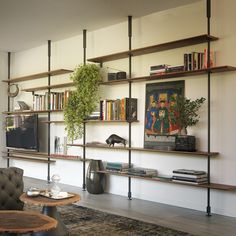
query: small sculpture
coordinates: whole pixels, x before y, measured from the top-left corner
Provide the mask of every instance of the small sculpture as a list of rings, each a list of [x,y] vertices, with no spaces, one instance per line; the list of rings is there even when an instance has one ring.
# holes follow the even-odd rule
[[[128,142],[123,138],[115,134],[113,134],[109,136],[107,140],[106,138],[106,143],[109,144],[110,147],[112,145],[113,147],[115,143],[121,143],[125,145],[123,146],[126,146],[126,142]]]

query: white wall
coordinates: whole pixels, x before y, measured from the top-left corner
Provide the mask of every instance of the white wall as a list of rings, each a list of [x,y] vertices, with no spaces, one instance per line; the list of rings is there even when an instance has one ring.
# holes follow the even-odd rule
[[[7,68],[8,70],[7,61],[7,53],[1,52],[0,53],[0,81],[2,80],[6,80],[7,78]],[[6,83],[1,82],[0,91],[0,110],[1,112],[6,110],[7,108],[7,88]],[[4,122],[4,117],[1,113],[0,115],[0,150],[4,150],[5,144],[5,139]],[[2,158],[0,158],[0,167],[6,167],[6,161]]]
[[[235,142],[234,136],[235,132],[234,119],[235,115],[234,103],[236,96],[234,89],[236,85],[235,72],[212,75],[212,98],[211,121],[212,151],[219,151],[220,155],[212,160],[212,168],[211,173],[212,181],[222,183],[236,185],[236,179],[234,149]],[[206,33],[205,0],[198,3],[154,14],[133,20],[133,48],[142,47]],[[133,197],[175,205],[204,211],[206,206],[206,190],[184,186],[178,186],[141,180],[132,180],[132,193]],[[235,43],[236,30],[233,24],[235,20],[234,10],[236,6],[236,2],[232,0],[223,1],[212,0],[212,34],[219,37],[219,41],[212,43],[212,47],[217,53],[217,65],[236,65],[234,58],[236,49]],[[88,33],[87,38],[87,52],[88,58],[122,51],[128,49],[127,22],[119,24]],[[159,169],[159,174],[171,174],[173,169],[180,168],[201,169],[206,170],[206,159],[193,156],[186,156],[132,152],[132,160],[134,165]],[[52,43],[52,69],[65,68],[72,69],[82,62],[82,35]],[[133,58],[133,76],[148,75],[150,65],[167,63],[168,64],[182,64],[183,53],[203,50],[207,45],[198,45],[198,46],[182,48]],[[44,46],[14,54],[12,64],[12,73],[16,76],[31,74],[47,70],[47,43]],[[132,126],[132,146],[143,146],[145,91],[145,82],[133,84],[132,96],[138,98],[138,118],[140,122]],[[112,133],[116,133],[121,136],[128,138],[128,126],[124,124],[88,124],[87,131],[87,141],[104,141]],[[58,161],[51,167],[51,174],[56,172],[61,175],[63,183],[82,186],[82,163],[62,161]],[[216,191],[212,191],[211,197],[212,201],[212,212],[236,217],[236,207],[234,203],[236,198],[236,193]],[[207,85],[206,76],[193,76],[185,79],[185,93],[188,98],[207,97]],[[204,104],[201,115],[201,120],[197,126],[191,129],[190,133],[196,135],[198,139],[198,148],[203,151],[207,149],[207,125],[206,106]],[[86,153],[88,158],[101,159],[108,161],[127,161],[128,154],[122,151],[114,152],[107,150],[100,150],[88,149]],[[27,162],[15,161],[11,164],[24,168],[27,176],[45,179],[47,172],[46,165]],[[111,176],[108,179],[107,192],[127,196],[127,178]],[[120,98],[128,95],[128,85],[106,86],[100,88],[102,98]],[[105,65],[128,71],[128,59],[110,62]],[[64,136],[63,125],[52,125],[52,135]],[[82,148],[69,148],[69,154],[82,155]],[[21,93],[17,99],[26,99],[28,103],[32,103],[32,96]],[[45,83],[46,79],[33,82],[35,85]],[[22,83],[21,87],[32,87],[31,83]],[[67,74],[58,79],[68,78]],[[78,139],[78,143],[83,142]]]

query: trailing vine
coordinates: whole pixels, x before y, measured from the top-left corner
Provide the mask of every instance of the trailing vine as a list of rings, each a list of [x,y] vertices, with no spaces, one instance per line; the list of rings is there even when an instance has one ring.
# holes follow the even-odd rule
[[[82,137],[83,133],[83,122],[96,108],[99,101],[99,95],[98,93],[99,83],[101,80],[100,69],[97,65],[93,64],[87,64],[85,65],[81,65],[77,67],[70,77],[70,79],[74,82],[76,90],[72,91],[71,92],[67,101],[64,107],[64,117],[66,128],[65,128],[67,132],[69,140],[73,140]]]

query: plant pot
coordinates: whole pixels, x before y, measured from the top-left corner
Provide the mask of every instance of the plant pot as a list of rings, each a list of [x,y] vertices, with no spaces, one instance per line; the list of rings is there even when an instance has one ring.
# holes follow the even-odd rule
[[[196,151],[196,143],[195,136],[187,135],[178,135],[176,136],[175,145],[175,150],[178,151],[187,151],[191,152]]]
[[[99,194],[104,193],[105,185],[105,174],[101,173],[99,173],[96,171],[103,170],[104,170],[103,164],[101,160],[91,160],[88,167],[86,177],[86,181],[87,191],[92,194]]]

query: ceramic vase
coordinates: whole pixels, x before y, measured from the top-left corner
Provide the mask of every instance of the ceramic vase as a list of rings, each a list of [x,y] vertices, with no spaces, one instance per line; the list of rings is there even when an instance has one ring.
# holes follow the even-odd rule
[[[105,186],[105,174],[103,173],[99,173],[96,171],[103,170],[104,170],[103,164],[101,160],[91,160],[88,167],[86,177],[86,181],[87,191],[92,194],[100,194],[104,192]]]

